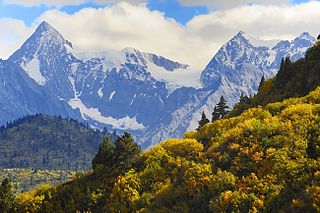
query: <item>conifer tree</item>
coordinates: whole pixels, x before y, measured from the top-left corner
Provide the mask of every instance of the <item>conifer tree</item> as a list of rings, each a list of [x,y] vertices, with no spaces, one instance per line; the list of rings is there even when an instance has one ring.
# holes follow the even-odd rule
[[[217,105],[217,112],[219,115],[219,119],[223,118],[228,112],[229,106],[228,108],[227,103],[224,97],[222,95],[219,102]]]
[[[207,118],[204,111],[203,110],[201,119],[199,122],[198,120],[199,126],[197,129],[198,131],[205,125],[209,123],[210,123],[209,119]]]
[[[111,143],[109,138],[107,137],[105,137],[104,141],[101,143],[99,148],[98,152],[92,161],[92,165],[93,169],[97,168],[98,164],[99,165],[106,167],[112,167],[113,165],[114,156],[115,148],[113,144]]]
[[[214,110],[212,114],[212,122],[213,122],[220,119],[220,114],[218,113],[217,106],[216,107],[215,105]]]
[[[116,141],[115,142],[115,149],[116,163],[120,165],[123,169],[130,168],[137,160],[141,152],[141,150],[140,146],[136,143],[135,142],[130,133],[125,132],[123,136],[122,137],[118,137]]]
[[[10,182],[9,178],[7,178],[3,180],[0,187],[0,212],[7,213],[13,212],[14,211],[14,207],[15,205],[13,191],[12,186]]]
[[[263,75],[260,82],[258,90],[259,92],[261,88],[265,81],[265,76]],[[243,94],[242,93],[242,95],[243,95]],[[241,97],[240,96],[240,98],[241,98]]]
[[[290,71],[291,65],[291,61],[289,56],[284,59],[282,59],[279,72],[278,72],[276,77],[278,82],[278,84],[282,86],[284,84],[289,81],[292,73]]]

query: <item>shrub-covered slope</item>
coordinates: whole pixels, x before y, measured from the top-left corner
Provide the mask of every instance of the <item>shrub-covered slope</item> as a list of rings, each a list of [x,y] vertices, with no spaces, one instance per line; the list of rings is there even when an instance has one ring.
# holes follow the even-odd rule
[[[90,162],[94,156],[104,136],[110,136],[112,135],[91,129],[75,120],[69,119],[64,119],[58,116],[52,116],[39,114],[32,116],[28,116],[0,128],[0,168],[26,168],[49,169],[78,169],[83,170],[88,169],[92,166]]]
[[[219,120],[204,126],[200,131],[186,133],[184,139],[172,139],[164,142],[150,149],[140,153],[128,135],[118,139],[114,146],[105,140],[101,146],[99,152],[94,161],[95,169],[92,174],[52,189],[52,196],[46,200],[42,202],[42,211],[75,212],[76,210],[98,212],[276,212],[320,212],[320,87],[303,98],[293,98],[281,102],[269,104],[264,107],[252,108],[237,117]]]

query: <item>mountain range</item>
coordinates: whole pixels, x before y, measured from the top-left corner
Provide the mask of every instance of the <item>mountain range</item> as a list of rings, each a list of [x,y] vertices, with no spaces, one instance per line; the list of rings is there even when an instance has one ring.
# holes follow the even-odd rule
[[[116,129],[122,131],[129,130],[144,148],[157,144],[162,140],[173,137],[181,137],[185,131],[195,129],[202,111],[210,113],[223,94],[231,107],[238,101],[241,93],[249,95],[253,94],[257,91],[261,77],[271,77],[275,75],[280,66],[281,59],[289,55],[293,61],[303,57],[306,51],[316,40],[307,33],[303,33],[293,41],[265,41],[253,38],[240,31],[219,50],[201,74],[198,87],[196,80],[192,85],[177,80],[176,76],[182,77],[190,74],[190,68],[188,64],[176,62],[154,54],[141,52],[130,47],[118,52],[109,50],[101,53],[81,53],[74,48],[71,42],[67,40],[55,29],[46,22],[42,22],[36,30],[17,51],[12,54],[8,60],[0,60],[0,108],[1,112],[0,125],[28,114],[43,113],[70,117],[89,124],[95,128],[101,128]]]

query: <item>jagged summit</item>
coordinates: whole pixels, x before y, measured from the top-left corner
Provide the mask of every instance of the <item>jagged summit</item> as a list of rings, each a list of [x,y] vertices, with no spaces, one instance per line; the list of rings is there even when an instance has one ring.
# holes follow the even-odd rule
[[[48,22],[44,21],[40,23],[40,24],[36,30],[37,31],[43,32],[48,31],[50,31],[58,33],[56,29],[51,26]]]
[[[315,38],[307,32],[302,32],[304,33],[301,33],[299,37],[296,39],[300,38],[300,39],[315,40]]]
[[[303,33],[298,37],[293,40],[293,44],[294,42],[297,47],[302,47],[308,45],[308,44],[312,44],[316,42],[316,39],[307,32],[305,32]]]
[[[48,23],[44,20],[37,28],[35,31],[26,41],[21,47],[21,48],[14,53],[9,59],[10,60],[15,61],[17,60],[23,55],[25,59],[30,59],[37,55],[52,53],[53,52],[60,53],[65,51],[65,45],[70,46],[72,49],[72,44],[68,41],[53,27]]]
[[[35,31],[25,42],[20,49],[16,51],[13,55],[9,57],[9,60],[17,64],[35,81],[40,85],[45,85],[50,79],[54,78],[61,79],[55,73],[67,72],[67,69],[61,66],[67,58],[71,57],[67,50],[68,45],[72,49],[72,44],[68,41],[54,28],[51,25],[44,21],[38,27]],[[59,90],[60,85],[55,85],[57,86],[56,90]]]

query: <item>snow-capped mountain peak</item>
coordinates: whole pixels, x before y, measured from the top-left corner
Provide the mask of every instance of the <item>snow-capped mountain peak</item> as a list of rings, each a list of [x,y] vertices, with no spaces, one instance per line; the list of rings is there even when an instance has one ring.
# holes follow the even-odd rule
[[[51,44],[58,45],[66,45],[72,48],[73,47],[72,43],[65,39],[58,31],[45,21],[43,21],[38,27],[35,32],[31,38],[34,38],[40,42],[42,42],[43,45],[53,45]]]
[[[275,74],[280,65],[281,58],[287,55],[292,55],[297,58],[302,56],[313,40],[309,34],[304,33],[292,42],[284,41],[273,45],[261,39],[252,37],[241,31],[222,47],[214,57],[203,72],[201,78],[202,88],[198,84],[198,77],[188,65],[170,60],[155,54],[143,52],[133,48],[127,48],[121,51],[115,51],[107,50],[101,53],[80,53],[56,30],[46,22],[42,22],[30,38],[5,62],[0,61],[0,80],[0,91],[6,91],[5,95],[0,96],[0,107],[13,115],[0,121],[0,124],[23,114],[40,112],[66,116],[84,121],[94,127],[101,128],[105,127],[131,131],[138,140],[145,147],[170,137],[181,137],[186,130],[195,127],[200,114],[203,110],[207,113],[211,112],[221,95],[224,95],[230,105],[237,101],[241,93],[250,94],[255,92],[262,76],[269,77]]]
[[[298,47],[306,47],[304,46],[308,45],[312,44],[316,42],[316,39],[307,32],[302,33],[299,37],[298,37],[293,40],[293,43]]]
[[[73,58],[67,51],[67,47],[72,49],[72,44],[68,41],[54,28],[46,22],[44,20],[38,27],[35,31],[17,51],[11,56],[10,56],[9,60],[17,64],[37,83],[42,86],[53,80],[54,81],[60,79],[60,83],[64,81],[61,80],[64,74],[61,73],[67,73],[67,68],[62,66],[66,60]],[[55,89],[59,90],[60,85],[56,82]],[[53,69],[52,65],[56,65]]]

